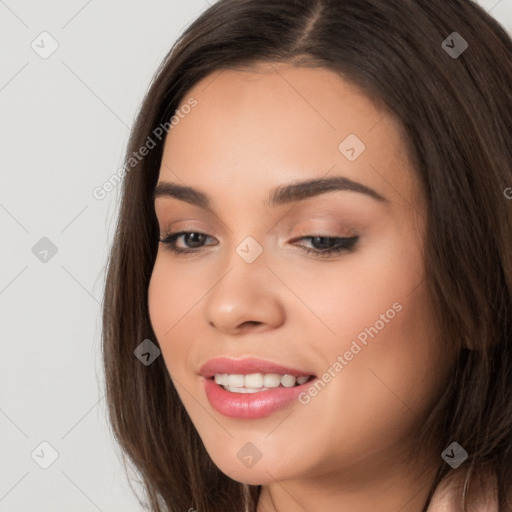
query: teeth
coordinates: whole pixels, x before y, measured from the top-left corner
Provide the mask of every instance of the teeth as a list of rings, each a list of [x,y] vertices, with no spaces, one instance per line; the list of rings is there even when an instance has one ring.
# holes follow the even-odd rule
[[[280,386],[288,388],[308,382],[309,376],[305,376],[295,377],[289,374],[281,375],[272,373],[270,374],[254,373],[249,375],[235,374],[215,374],[214,379],[217,384],[224,387],[228,391],[240,393],[253,393],[279,387]]]
[[[244,380],[244,375],[228,375],[228,380],[227,384],[231,387],[245,387]]]
[[[263,385],[266,387],[270,388],[274,388],[278,387],[281,383],[281,375],[277,374],[265,374],[263,377]]]
[[[228,377],[230,377],[226,374],[215,374],[214,379],[217,384],[224,386],[228,385]]]
[[[245,376],[245,380],[243,385],[241,386],[245,386],[247,388],[259,388],[263,387],[263,382],[264,378],[263,374],[259,373],[255,373],[257,374],[250,374]]]
[[[281,385],[288,388],[293,387],[296,383],[296,379],[294,376],[288,375],[284,375],[281,379]]]
[[[237,387],[225,386],[225,389],[231,392],[244,393],[253,393],[257,392],[262,391],[262,388],[255,388]]]

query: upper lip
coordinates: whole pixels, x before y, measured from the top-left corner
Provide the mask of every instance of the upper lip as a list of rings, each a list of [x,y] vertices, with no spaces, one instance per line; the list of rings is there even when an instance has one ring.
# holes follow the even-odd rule
[[[245,375],[255,373],[265,373],[263,374],[273,373],[283,375],[287,374],[297,377],[314,375],[311,371],[297,369],[278,364],[273,362],[256,358],[248,357],[241,359],[236,359],[225,357],[218,357],[209,360],[200,367],[199,374],[204,377],[209,378],[217,374],[240,374]]]

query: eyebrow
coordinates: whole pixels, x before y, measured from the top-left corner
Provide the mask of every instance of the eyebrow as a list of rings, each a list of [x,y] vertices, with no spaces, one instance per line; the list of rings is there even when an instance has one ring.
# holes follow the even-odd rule
[[[332,191],[349,191],[364,194],[378,201],[382,202],[389,203],[387,199],[368,186],[341,176],[307,180],[279,186],[271,191],[267,199],[264,203],[266,206],[275,207],[293,202],[300,201]],[[209,197],[204,193],[191,187],[169,182],[159,182],[155,188],[153,195],[154,200],[160,197],[171,197],[197,206],[206,209],[211,209],[211,203]]]

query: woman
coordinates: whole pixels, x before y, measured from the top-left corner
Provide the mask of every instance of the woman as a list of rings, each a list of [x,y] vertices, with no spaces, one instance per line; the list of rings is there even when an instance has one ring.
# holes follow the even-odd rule
[[[220,0],[199,17],[186,31],[163,62],[145,98],[130,140],[119,220],[109,262],[105,293],[103,349],[110,418],[117,440],[141,476],[151,511],[365,511],[512,510],[512,205],[507,192],[512,185],[511,119],[512,43],[504,29],[478,6],[467,0]]]

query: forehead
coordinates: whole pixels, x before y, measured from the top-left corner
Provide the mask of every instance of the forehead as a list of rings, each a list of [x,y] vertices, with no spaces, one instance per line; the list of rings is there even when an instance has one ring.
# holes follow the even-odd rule
[[[254,192],[294,180],[340,175],[363,182],[388,196],[413,194],[415,185],[403,140],[402,128],[391,113],[373,101],[359,88],[336,73],[324,68],[297,67],[287,64],[267,64],[253,70],[220,70],[209,75],[196,84],[184,97],[182,105],[193,97],[198,104],[182,117],[166,138],[160,178],[176,180],[176,176],[188,184],[211,190],[224,186],[241,191],[250,187]]]

